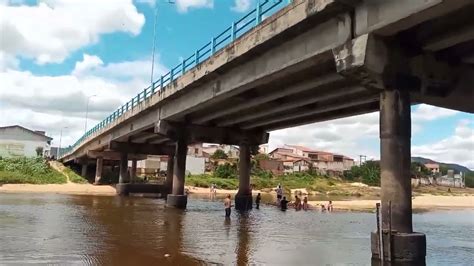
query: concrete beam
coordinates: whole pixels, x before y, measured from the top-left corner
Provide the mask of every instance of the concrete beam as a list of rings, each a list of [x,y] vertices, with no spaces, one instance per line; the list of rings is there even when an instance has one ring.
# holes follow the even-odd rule
[[[440,35],[437,35],[423,44],[423,49],[429,51],[433,52],[437,51],[454,46],[458,44],[472,40],[474,40],[474,24],[467,24],[460,28],[456,28],[452,29],[444,34]]]
[[[247,130],[261,127],[265,127],[265,125],[274,124],[278,122],[289,120],[297,119],[301,117],[305,117],[306,116],[319,114],[327,112],[346,108],[361,105],[368,103],[374,102],[374,101],[379,98],[375,95],[371,96],[365,96],[361,98],[357,99],[347,100],[343,102],[329,104],[319,107],[314,108],[314,110],[303,110],[295,112],[277,116],[273,118],[265,119],[255,122],[243,125],[242,128]]]
[[[302,70],[330,61],[330,50],[346,42],[351,36],[351,22],[349,14],[342,14],[316,25],[305,32],[274,47],[267,49],[254,58],[238,65],[226,72],[209,81],[203,86],[184,92],[183,97],[164,103],[161,109],[161,118],[171,120],[178,121],[190,113],[210,107],[218,102],[239,94],[250,89],[263,86],[278,78],[282,78],[294,75]],[[253,46],[256,41],[254,36],[245,41],[247,45]],[[296,8],[307,9],[301,5]]]
[[[129,182],[128,169],[128,154],[124,152],[120,154],[120,162],[119,179],[119,183],[127,183]]]
[[[320,77],[316,77],[307,81],[296,84],[292,86],[289,86],[281,90],[276,91],[268,89],[270,90],[269,93],[249,100],[241,104],[234,106],[229,106],[229,107],[193,120],[193,123],[198,124],[204,123],[217,118],[244,110],[282,97],[302,92],[322,86],[345,79],[341,76],[335,73],[327,75]]]
[[[256,145],[263,144],[268,142],[269,134],[263,131],[257,130],[244,131],[239,129],[231,128],[210,127],[195,125],[180,124],[162,120],[155,126],[155,131],[157,134],[161,134],[169,138],[177,140],[179,136],[180,132],[186,132],[188,143],[217,143],[233,145],[237,145],[243,141],[247,141],[250,145]]]
[[[444,15],[461,8],[467,8],[473,2],[470,0],[385,0],[381,1],[362,1],[362,3],[356,6],[354,14],[355,35],[360,36],[372,32],[384,36],[392,36],[399,32],[415,26],[421,23]]]
[[[344,88],[332,91],[328,93],[322,94],[317,94],[311,97],[306,97],[300,100],[292,101],[270,108],[266,110],[252,113],[246,115],[242,115],[221,121],[216,124],[220,127],[223,127],[232,125],[236,125],[241,123],[253,120],[273,114],[283,112],[289,110],[318,102],[337,98],[349,94],[357,93],[366,91],[367,89],[363,87],[357,86],[359,87],[352,87]]]
[[[101,157],[105,160],[114,161],[119,161],[121,157],[120,156],[120,152],[116,151],[87,151],[87,157],[94,159]],[[130,159],[143,160],[147,158],[147,154],[130,154],[128,155]]]
[[[158,155],[174,155],[175,150],[174,147],[154,144],[132,143],[130,143],[111,141],[108,148],[111,150],[119,152],[126,152],[132,154],[137,154]]]

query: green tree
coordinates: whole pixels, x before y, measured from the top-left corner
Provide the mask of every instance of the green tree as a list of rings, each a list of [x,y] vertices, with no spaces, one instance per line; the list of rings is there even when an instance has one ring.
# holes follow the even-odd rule
[[[227,164],[217,166],[214,172],[214,175],[219,178],[236,178],[237,174],[237,168],[235,164],[225,163]]]
[[[466,187],[474,188],[474,171],[470,171],[465,174],[465,183]]]
[[[221,149],[217,149],[210,157],[212,159],[228,159],[228,155],[222,150]]]

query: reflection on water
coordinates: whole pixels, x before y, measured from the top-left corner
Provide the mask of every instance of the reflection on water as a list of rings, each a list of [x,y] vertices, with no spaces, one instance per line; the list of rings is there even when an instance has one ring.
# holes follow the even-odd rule
[[[239,265],[255,264],[282,265],[370,264],[369,232],[375,228],[374,215],[367,213],[328,213],[293,211],[282,212],[273,207],[264,205],[260,210],[254,210],[247,214],[240,214],[234,211],[230,219],[225,219],[222,200],[218,198],[213,199],[192,197],[189,201],[188,210],[183,211],[165,207],[163,200],[144,198],[134,198],[25,194],[0,194],[0,264],[19,264],[32,263],[36,264],[145,265],[206,265],[210,264]],[[427,265],[444,265],[448,264],[469,265],[473,258],[474,246],[471,240],[474,233],[474,211],[469,211],[418,213],[414,217],[415,229],[427,234],[428,248]]]

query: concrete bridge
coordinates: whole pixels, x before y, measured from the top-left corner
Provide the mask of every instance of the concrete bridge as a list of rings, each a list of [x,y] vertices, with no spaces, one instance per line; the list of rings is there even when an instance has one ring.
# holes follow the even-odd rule
[[[187,200],[184,188],[187,145],[196,142],[231,144],[240,146],[239,174],[239,191],[235,198],[236,209],[251,209],[250,166],[251,146],[268,142],[269,131],[376,111],[380,111],[382,225],[386,233],[391,220],[392,256],[395,260],[417,261],[424,260],[426,249],[425,235],[413,232],[410,177],[411,104],[423,103],[473,113],[474,55],[474,2],[469,0],[293,0],[261,22],[266,6],[273,1],[264,1],[247,15],[190,57],[116,111],[81,138],[61,159],[65,162],[78,162],[84,165],[97,164],[96,178],[100,179],[103,160],[120,160],[120,177],[119,192],[126,186],[128,159],[136,166],[136,160],[151,154],[169,154],[168,178],[165,185],[168,205],[185,209]],[[373,257],[379,257],[378,238],[373,234]],[[229,35],[230,43],[223,47],[219,47],[221,37]],[[252,23],[256,24],[246,32],[239,31]],[[209,58],[202,59],[206,52]]]

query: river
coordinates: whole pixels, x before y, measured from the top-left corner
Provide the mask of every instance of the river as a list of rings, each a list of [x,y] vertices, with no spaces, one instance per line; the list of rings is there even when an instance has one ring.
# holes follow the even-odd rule
[[[76,196],[52,194],[0,194],[0,264],[29,264],[104,265],[249,265],[370,265],[370,249],[369,232],[375,228],[375,214],[353,212],[329,213],[293,211],[282,212],[271,206],[264,206],[259,210],[252,210],[247,216],[232,212],[231,219],[225,219],[221,199],[211,200],[204,196],[192,196],[188,201],[188,210],[182,211],[165,207],[163,200],[137,197]],[[438,211],[414,214],[414,230],[426,233],[428,245],[427,265],[472,265],[474,250],[474,210]]]

